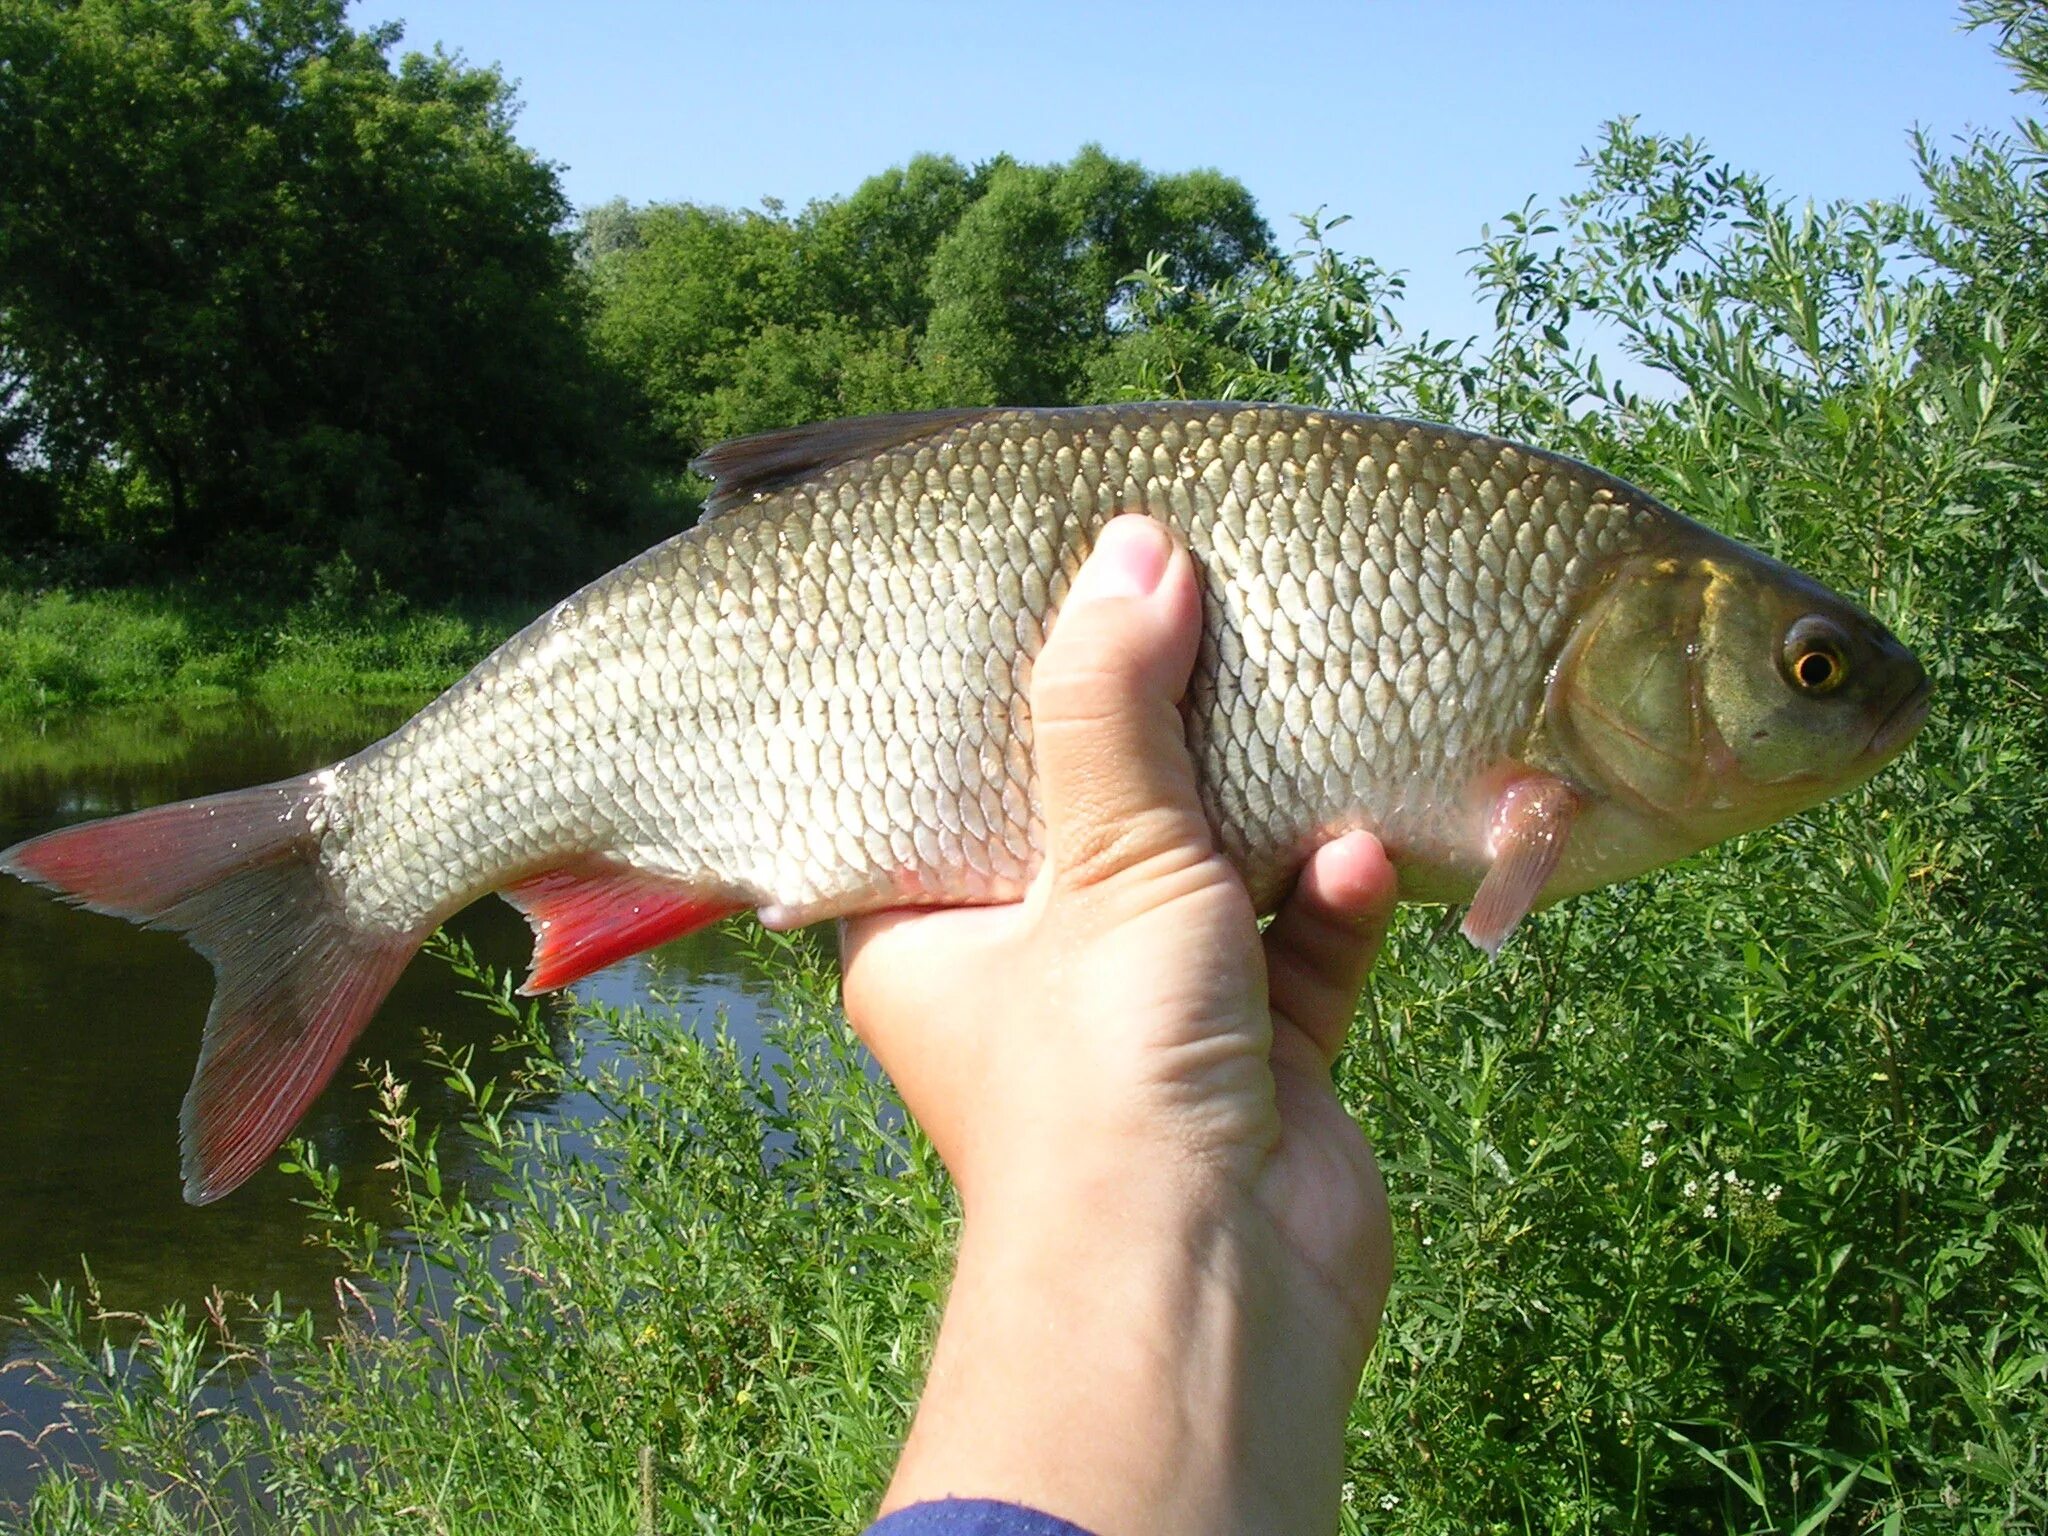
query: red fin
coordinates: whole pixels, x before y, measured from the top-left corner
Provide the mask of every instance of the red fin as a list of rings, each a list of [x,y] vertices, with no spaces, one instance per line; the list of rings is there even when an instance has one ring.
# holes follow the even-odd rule
[[[710,897],[670,880],[607,859],[591,858],[536,874],[500,892],[529,920],[536,938],[530,973],[520,992],[530,996],[565,986],[617,961],[700,928],[743,909],[743,904]]]
[[[292,841],[310,835],[302,816],[313,791],[307,781],[295,780],[155,808],[61,829],[0,852],[0,869],[55,891],[72,904],[154,926],[183,927],[165,917],[171,909],[251,861],[286,854]]]
[[[1565,782],[1545,775],[1532,775],[1512,781],[1498,798],[1491,819],[1492,862],[1473,899],[1461,929],[1472,944],[1495,954],[1515,926],[1529,913],[1559,863],[1578,805],[1578,798]]]
[[[348,923],[324,872],[307,814],[320,793],[312,780],[292,780],[61,830],[0,853],[0,869],[54,889],[76,904],[180,933],[215,966],[216,985],[197,1068],[181,1117],[185,1197],[196,1204],[219,1199],[261,1167],[316,1097],[425,934],[368,932]]]
[[[214,953],[218,984],[193,1082],[182,1107],[181,1124],[186,1199],[198,1205],[221,1198],[262,1167],[321,1092],[424,938],[424,932],[380,938],[293,910],[288,896],[262,920],[267,931],[236,938],[235,947],[247,946],[245,958],[229,962],[230,947]]]

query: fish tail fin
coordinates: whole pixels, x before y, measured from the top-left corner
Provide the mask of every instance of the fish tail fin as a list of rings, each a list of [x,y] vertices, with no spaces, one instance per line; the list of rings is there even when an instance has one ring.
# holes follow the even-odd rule
[[[198,1205],[219,1199],[261,1167],[316,1097],[429,930],[392,934],[351,924],[332,878],[322,867],[315,818],[324,791],[317,776],[237,791],[59,830],[0,852],[0,870],[51,889],[74,904],[182,935],[215,966],[216,985],[196,1072],[180,1117],[185,1199]]]

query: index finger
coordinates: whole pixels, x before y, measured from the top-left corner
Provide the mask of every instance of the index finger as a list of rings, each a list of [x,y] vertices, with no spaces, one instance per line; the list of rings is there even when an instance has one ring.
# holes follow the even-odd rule
[[[1311,857],[1265,935],[1272,1011],[1298,1026],[1328,1062],[1335,1059],[1354,1015],[1359,993],[1383,943],[1396,901],[1398,879],[1379,840],[1367,832],[1352,832],[1322,846]]]

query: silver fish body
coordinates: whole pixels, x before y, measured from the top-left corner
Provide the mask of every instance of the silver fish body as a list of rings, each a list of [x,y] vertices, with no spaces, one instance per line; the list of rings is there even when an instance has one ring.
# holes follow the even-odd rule
[[[1531,906],[1640,870],[1833,793],[1899,750],[1925,711],[1925,674],[1882,627],[1818,587],[1586,465],[1499,439],[1427,423],[1270,405],[1154,404],[966,411],[826,424],[721,446],[701,461],[717,485],[705,520],[558,603],[390,737],[309,778],[53,834],[0,855],[0,866],[98,909],[184,931],[215,963],[220,982],[185,1120],[187,1194],[209,1200],[248,1176],[297,1118],[427,931],[480,894],[503,890],[536,926],[536,990],[733,909],[783,926],[899,905],[995,902],[1022,894],[1043,845],[1028,701],[1030,670],[1071,580],[1106,521],[1133,511],[1160,520],[1191,553],[1202,584],[1203,633],[1183,712],[1200,790],[1221,847],[1269,904],[1317,840],[1359,826],[1382,837],[1411,898],[1475,901],[1466,931],[1491,948]]]
[[[1607,558],[1642,547],[1672,515],[1604,475],[1508,443],[1437,426],[1274,407],[1150,407],[982,413],[725,510],[563,601],[393,736],[329,771],[324,847],[358,922],[406,930],[564,855],[605,853],[794,923],[908,901],[971,902],[1014,898],[1034,872],[1040,843],[1027,700],[1029,669],[1072,577],[1105,520],[1135,510],[1164,521],[1192,553],[1203,582],[1204,632],[1185,714],[1202,793],[1224,847],[1263,893],[1284,880],[1311,841],[1338,826],[1367,825],[1389,843],[1410,890],[1469,895],[1485,863],[1445,814],[1526,736],[1576,602]]]

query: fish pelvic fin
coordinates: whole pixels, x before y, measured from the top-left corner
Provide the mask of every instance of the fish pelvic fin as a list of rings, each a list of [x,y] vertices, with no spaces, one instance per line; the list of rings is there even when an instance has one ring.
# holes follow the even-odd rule
[[[429,930],[394,934],[366,930],[348,921],[332,878],[322,866],[313,816],[322,794],[316,779],[294,779],[58,830],[0,853],[0,870],[53,890],[72,904],[180,934],[215,967],[216,985],[195,1074],[180,1115],[184,1196],[194,1204],[209,1203],[232,1191],[265,1163],[322,1090]]]
[[[747,904],[707,893],[667,877],[643,872],[613,858],[588,857],[529,876],[499,892],[528,920],[536,938],[531,967],[520,993],[531,996],[566,986],[628,956],[696,930],[743,909]]]
[[[1579,806],[1579,796],[1561,780],[1541,773],[1513,779],[1500,793],[1491,815],[1490,848],[1493,858],[1461,926],[1469,942],[1491,954],[1497,952],[1510,933],[1533,908],[1558,865]]]

